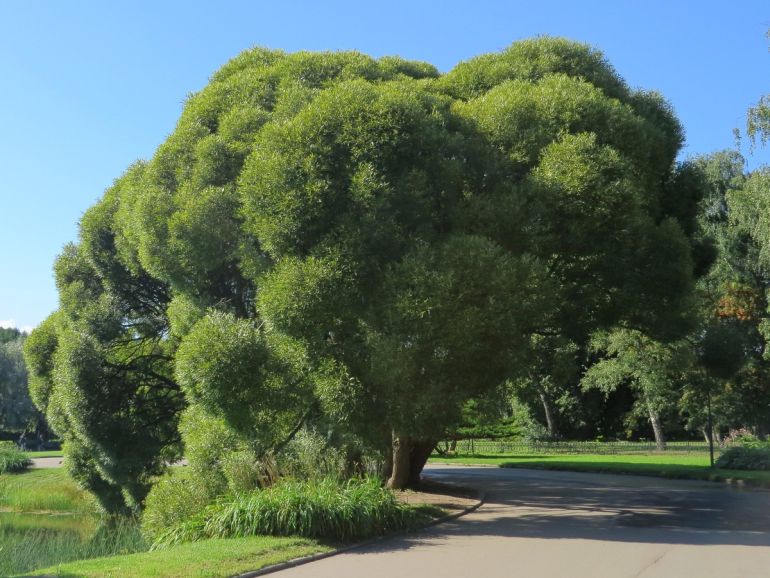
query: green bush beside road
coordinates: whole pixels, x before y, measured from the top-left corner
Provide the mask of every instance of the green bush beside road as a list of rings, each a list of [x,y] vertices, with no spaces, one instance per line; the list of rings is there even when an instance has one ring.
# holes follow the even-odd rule
[[[158,534],[154,526],[147,528],[149,536],[155,539],[153,548],[213,538],[230,538],[260,535],[267,536],[299,536],[331,540],[337,542],[349,542],[408,528],[431,518],[429,512],[400,504],[391,491],[382,487],[380,480],[373,478],[353,479],[343,482],[331,479],[303,481],[284,480],[269,488],[223,498],[196,515]]]
[[[721,455],[715,465],[720,468],[739,470],[743,470],[766,471],[770,470],[770,446],[766,445],[751,447],[737,447],[731,448]]]

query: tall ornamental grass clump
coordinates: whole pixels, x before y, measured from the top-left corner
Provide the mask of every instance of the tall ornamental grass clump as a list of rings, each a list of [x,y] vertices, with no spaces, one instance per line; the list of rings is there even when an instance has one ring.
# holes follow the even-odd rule
[[[377,478],[349,479],[344,482],[333,479],[303,481],[283,480],[269,488],[228,497],[206,508],[199,516],[192,518],[157,535],[153,545],[153,549],[184,542],[213,538],[227,538],[260,535],[312,537],[344,542],[383,534],[412,526],[427,515],[421,511],[399,503],[392,492],[382,487]]]
[[[22,471],[26,469],[31,465],[31,461],[27,458],[26,454],[19,449],[13,442],[0,442],[0,474],[7,473],[13,473]]]

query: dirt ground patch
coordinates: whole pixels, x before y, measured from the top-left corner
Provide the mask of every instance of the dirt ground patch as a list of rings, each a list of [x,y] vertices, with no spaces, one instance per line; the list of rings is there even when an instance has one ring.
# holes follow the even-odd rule
[[[480,498],[478,492],[472,489],[458,486],[431,481],[423,481],[418,488],[405,490],[396,492],[397,499],[403,503],[414,505],[426,504],[438,507],[446,511],[450,515],[463,511],[477,504]]]

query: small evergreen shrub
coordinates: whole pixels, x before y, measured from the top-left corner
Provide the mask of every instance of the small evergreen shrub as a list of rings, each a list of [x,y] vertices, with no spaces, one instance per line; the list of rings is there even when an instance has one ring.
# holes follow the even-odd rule
[[[739,446],[733,447],[724,452],[715,463],[716,467],[725,469],[746,470],[770,470],[770,445],[766,444],[762,446],[743,447]]]
[[[427,514],[399,503],[392,492],[382,487],[375,477],[341,482],[334,479],[302,481],[283,480],[268,488],[225,498],[207,508],[199,515],[177,525],[160,534],[153,545],[154,549],[185,542],[214,538],[228,538],[258,535],[297,536],[328,539],[344,542],[379,535],[410,526],[421,520]]]
[[[28,459],[25,453],[20,450],[14,442],[0,442],[0,474],[19,472],[28,468],[31,464],[31,460]]]

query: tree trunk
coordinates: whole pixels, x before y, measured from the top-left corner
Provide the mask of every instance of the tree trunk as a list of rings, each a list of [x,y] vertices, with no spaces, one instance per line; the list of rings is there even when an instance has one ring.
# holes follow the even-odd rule
[[[385,453],[384,458],[379,474],[382,479],[388,479],[391,477],[393,470],[393,458],[392,441],[391,445]]]
[[[709,434],[708,428],[705,427],[701,429],[704,436],[705,441],[707,444],[711,442]]]
[[[558,431],[556,422],[551,405],[550,401],[547,397],[544,392],[540,392],[539,395],[544,408],[547,425],[548,432],[550,437],[554,440],[558,435]]]
[[[415,440],[412,444],[410,455],[409,474],[408,486],[415,486],[419,484],[421,480],[421,473],[437,442],[434,440]]]
[[[648,405],[648,410],[650,422],[652,426],[656,444],[658,450],[662,451],[666,449],[666,443],[662,424],[659,415],[652,407]]]
[[[412,444],[409,436],[401,435],[393,431],[392,451],[393,449],[393,465],[391,475],[386,484],[389,489],[403,489],[409,484],[411,472],[410,469],[410,457]]]
[[[435,439],[427,440],[414,439],[409,436],[393,433],[392,450],[392,470],[386,486],[391,489],[401,489],[419,484],[421,479],[421,473],[428,459],[437,443]]]

